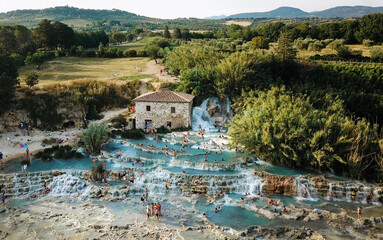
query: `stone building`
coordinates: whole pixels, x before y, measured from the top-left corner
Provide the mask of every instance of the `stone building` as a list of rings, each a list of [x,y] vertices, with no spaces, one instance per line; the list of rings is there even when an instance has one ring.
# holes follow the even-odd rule
[[[159,128],[162,126],[169,128],[190,127],[192,126],[192,108],[194,96],[189,94],[164,90],[157,90],[159,91],[146,93],[134,99],[135,105],[135,113],[136,129],[145,129],[146,127],[153,128]]]

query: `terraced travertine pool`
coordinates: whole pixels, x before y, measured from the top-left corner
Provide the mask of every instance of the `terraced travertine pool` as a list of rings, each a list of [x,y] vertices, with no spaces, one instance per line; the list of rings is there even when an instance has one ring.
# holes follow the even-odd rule
[[[253,155],[229,149],[229,139],[224,128],[216,128],[203,115],[194,117],[193,124],[207,127],[204,137],[195,130],[156,135],[156,140],[151,134],[142,140],[129,140],[118,137],[109,141],[102,149],[105,158],[94,163],[92,159],[99,156],[86,156],[82,159],[73,159],[65,160],[57,159],[47,162],[35,159],[27,171],[36,173],[33,178],[23,175],[15,175],[12,181],[12,186],[15,190],[12,205],[28,209],[33,202],[51,198],[59,198],[76,202],[88,201],[105,206],[117,216],[127,211],[143,216],[145,211],[139,200],[145,189],[149,190],[149,202],[161,202],[164,210],[163,222],[170,225],[194,226],[202,224],[203,213],[207,214],[207,219],[219,225],[241,230],[253,225],[266,226],[284,225],[289,226],[308,226],[317,229],[326,228],[324,223],[313,224],[308,222],[287,221],[282,219],[271,220],[264,214],[259,213],[259,209],[271,212],[280,212],[282,207],[316,209],[338,213],[344,210],[355,211],[356,207],[366,203],[366,195],[373,190],[365,184],[331,176],[337,182],[340,194],[332,201],[318,193],[315,184],[311,182],[307,176],[315,176],[319,174],[306,171],[281,167],[266,163],[258,159]],[[98,183],[86,181],[79,172],[90,170],[93,165],[106,162],[106,170],[131,174],[136,173],[136,180],[129,188],[129,194],[122,199],[121,192],[126,185],[122,180],[108,179],[111,186],[119,197],[119,201],[107,201],[90,197],[92,186],[100,187]],[[263,188],[265,180],[258,176],[255,172],[266,172],[274,175],[291,176],[296,182],[296,193],[289,196],[271,194],[271,198],[278,202],[278,206],[269,205]],[[48,186],[51,190],[47,195],[42,195],[41,176],[45,171],[63,170],[66,174],[53,177]],[[6,164],[6,173],[19,173],[20,159],[15,159]],[[199,182],[203,183],[203,190],[197,190],[210,196],[195,195],[189,184],[193,186]],[[358,196],[355,202],[350,200],[350,191],[358,189]],[[224,196],[213,201],[211,197],[216,193],[224,190]],[[22,189],[24,181],[29,181],[29,189]],[[307,196],[302,196],[302,189],[307,192]],[[122,151],[122,157],[118,156],[118,151]],[[31,200],[30,196],[40,196]],[[331,185],[335,192],[337,186]],[[177,151],[175,155],[171,154],[173,150]],[[219,212],[215,212],[215,208],[220,208]],[[144,176],[139,176],[142,170]],[[0,179],[4,182],[5,178]]]

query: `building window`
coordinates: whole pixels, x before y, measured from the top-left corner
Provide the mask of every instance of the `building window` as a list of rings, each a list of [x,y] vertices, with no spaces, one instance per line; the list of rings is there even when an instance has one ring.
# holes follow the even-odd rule
[[[171,113],[175,113],[175,107],[171,107]]]
[[[146,111],[151,111],[151,107],[149,105],[147,106],[146,107]]]

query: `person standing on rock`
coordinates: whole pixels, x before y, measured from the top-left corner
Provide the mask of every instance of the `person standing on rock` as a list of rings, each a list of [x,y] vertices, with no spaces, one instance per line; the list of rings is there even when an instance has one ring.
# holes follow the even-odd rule
[[[150,205],[149,203],[146,208],[147,218],[149,220],[151,214]]]
[[[146,187],[145,192],[145,198],[147,202],[148,199],[148,195],[149,191]]]
[[[357,209],[358,219],[362,219],[362,208],[359,206]]]
[[[4,206],[5,203],[5,192],[3,192],[2,195],[2,202]]]
[[[329,200],[332,201],[333,199],[333,197],[334,195],[332,191],[329,193]]]
[[[159,216],[162,216],[162,207],[160,203],[157,203],[157,207]]]

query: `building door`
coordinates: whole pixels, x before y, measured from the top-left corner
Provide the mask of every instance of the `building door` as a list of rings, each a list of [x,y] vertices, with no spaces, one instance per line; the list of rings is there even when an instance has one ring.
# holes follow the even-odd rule
[[[167,121],[167,128],[171,128],[172,127],[171,122],[172,121]]]
[[[145,120],[145,129],[149,129],[147,128],[151,129],[152,127],[152,120]]]

